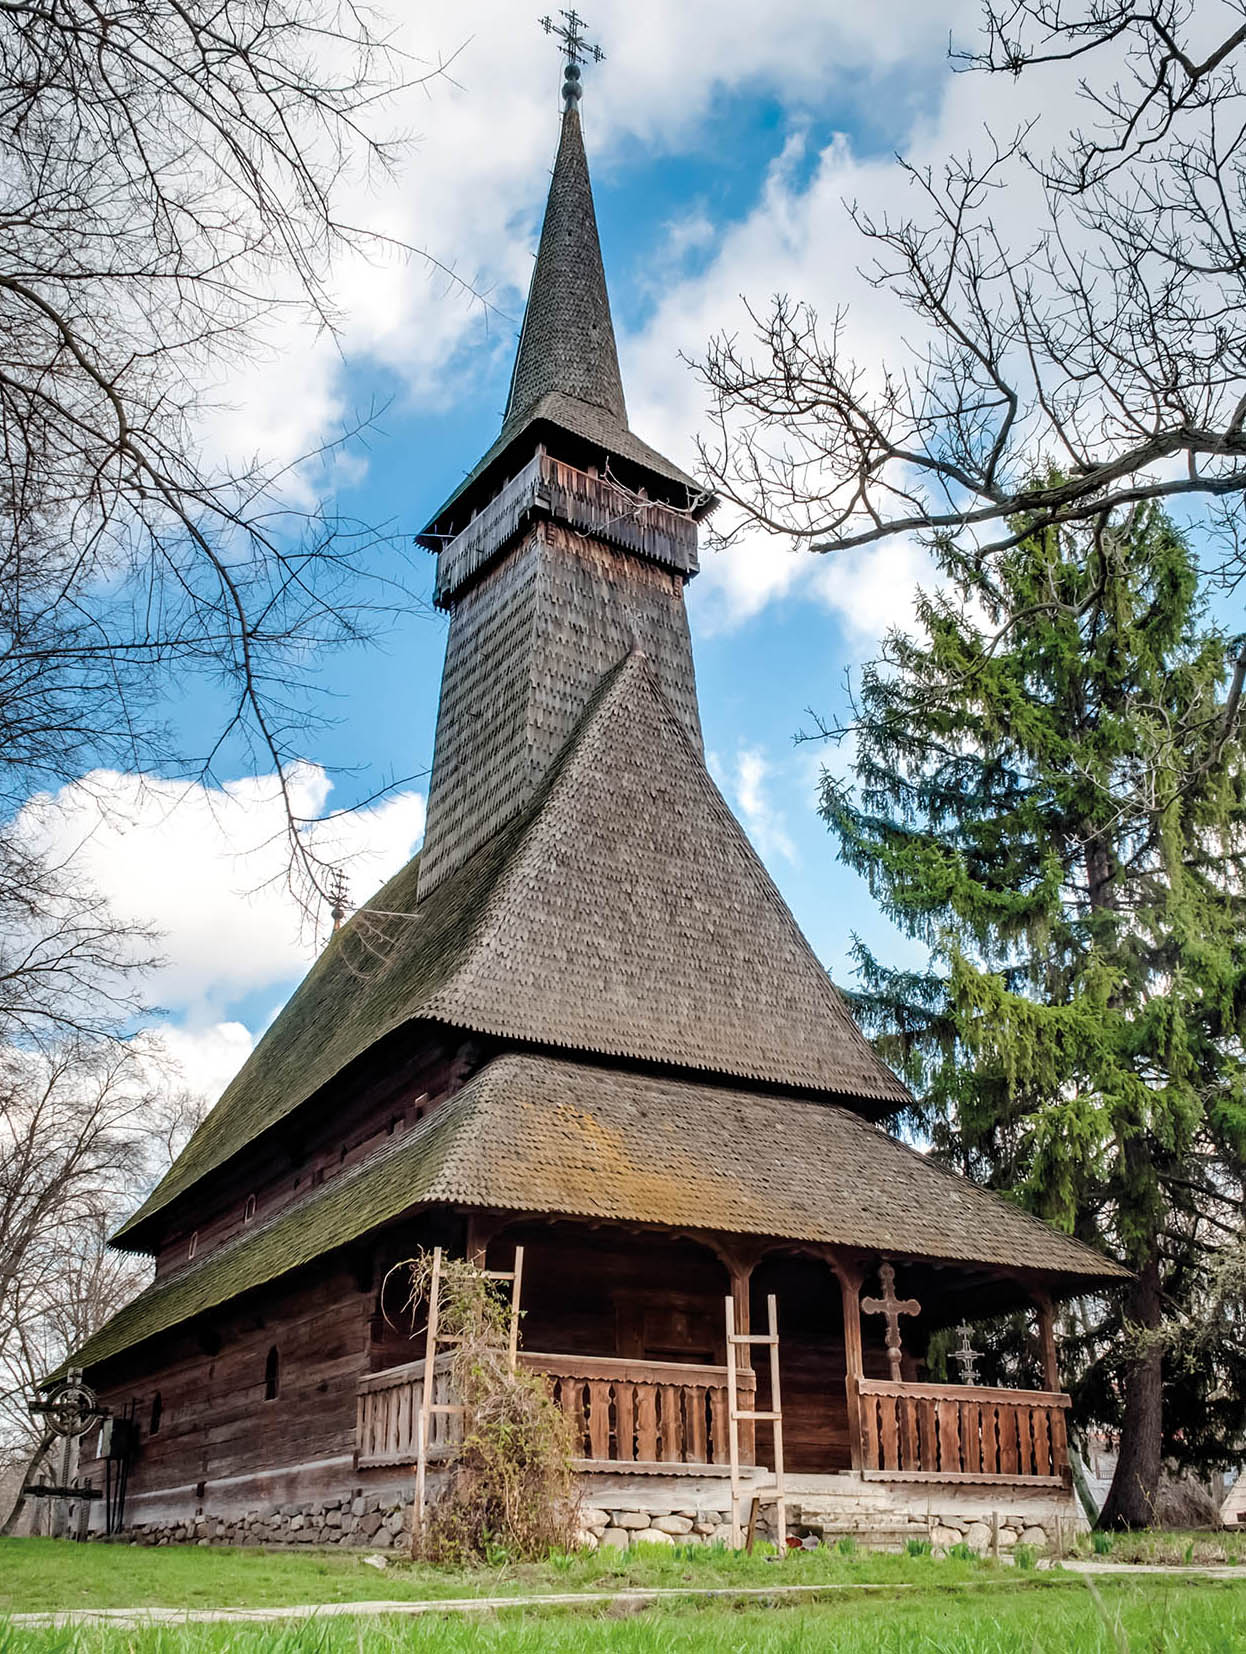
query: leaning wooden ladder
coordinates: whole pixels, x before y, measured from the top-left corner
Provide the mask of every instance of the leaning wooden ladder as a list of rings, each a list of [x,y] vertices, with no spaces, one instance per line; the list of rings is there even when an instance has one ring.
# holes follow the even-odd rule
[[[431,1426],[434,1416],[462,1416],[465,1409],[461,1402],[435,1401],[435,1365],[438,1347],[457,1342],[456,1336],[440,1334],[440,1300],[443,1250],[438,1246],[434,1248],[429,1288],[423,1387],[417,1422],[417,1452],[414,1509],[414,1535],[422,1535],[425,1520],[427,1468]],[[511,1298],[508,1349],[509,1364],[512,1372],[516,1367],[519,1325],[519,1307],[523,1266],[523,1247],[516,1246],[513,1270],[505,1271],[483,1269],[479,1272],[486,1280],[511,1282]]]
[[[743,1541],[750,1552],[753,1548],[759,1511],[763,1504],[774,1504],[780,1555],[786,1551],[786,1509],[776,1296],[772,1294],[767,1297],[768,1325],[766,1333],[738,1333],[735,1328],[735,1309],[732,1297],[725,1299],[727,1384],[728,1393],[732,1547],[738,1549]],[[746,1421],[771,1423],[773,1431],[773,1482],[764,1486],[753,1484],[747,1490],[751,1497],[746,1536],[742,1536],[741,1511],[742,1484],[739,1447],[739,1424]],[[741,1409],[739,1405],[737,1349],[750,1351],[755,1346],[768,1346],[770,1354],[770,1410]]]

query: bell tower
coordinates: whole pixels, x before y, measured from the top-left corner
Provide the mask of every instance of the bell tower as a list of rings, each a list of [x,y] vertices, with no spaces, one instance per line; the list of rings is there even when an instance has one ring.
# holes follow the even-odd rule
[[[699,750],[700,730],[683,587],[697,571],[697,524],[715,502],[684,473],[630,432],[578,108],[583,60],[602,55],[583,41],[578,15],[570,11],[565,26],[543,21],[567,48],[560,138],[501,434],[473,471],[428,524],[419,540],[438,555],[434,600],[451,614],[420,874],[420,901],[529,803],[606,673],[633,650],[645,655],[666,698]]]

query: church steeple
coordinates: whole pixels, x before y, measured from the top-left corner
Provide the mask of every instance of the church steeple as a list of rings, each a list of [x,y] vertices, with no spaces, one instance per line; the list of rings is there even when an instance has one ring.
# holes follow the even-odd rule
[[[683,586],[697,571],[697,522],[714,500],[629,429],[578,108],[581,61],[600,52],[584,43],[578,14],[565,12],[565,25],[546,24],[567,46],[560,140],[501,433],[496,442],[420,537],[438,556],[435,601],[451,613],[419,883],[421,903],[528,807],[604,680],[630,654],[641,654],[674,716],[699,752],[700,730]]]
[[[627,416],[579,113],[574,104],[562,116],[562,130],[505,413],[506,421],[525,415],[550,394],[572,397],[602,410],[626,432]]]
[[[499,482],[514,474],[540,444],[580,467],[607,470],[625,485],[701,519],[715,501],[682,470],[634,434],[629,426],[579,112],[581,63],[604,55],[584,40],[578,13],[564,10],[561,24],[542,18],[542,24],[564,44],[567,53],[560,138],[501,429],[495,442],[416,538],[430,550],[441,551],[498,491]],[[446,582],[438,577],[438,602],[443,600]]]

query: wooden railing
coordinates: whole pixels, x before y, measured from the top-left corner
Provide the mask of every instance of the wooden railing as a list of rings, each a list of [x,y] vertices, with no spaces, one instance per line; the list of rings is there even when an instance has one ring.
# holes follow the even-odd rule
[[[1048,1483],[1064,1481],[1068,1468],[1066,1413],[1070,1397],[1055,1392],[1032,1392],[953,1385],[911,1384],[862,1379],[857,1382],[864,1472],[882,1477],[952,1481],[1028,1480]]]
[[[690,516],[658,502],[640,498],[604,476],[583,471],[539,451],[439,553],[434,598],[442,606],[471,579],[526,525],[533,512],[539,512],[685,574],[697,568],[697,529]]]
[[[726,1470],[729,1462],[726,1367],[521,1352],[521,1363],[547,1375],[555,1398],[570,1420],[579,1465],[656,1472],[674,1465]],[[422,1402],[425,1364],[422,1360],[366,1376],[359,1384],[357,1423],[358,1464],[362,1468],[413,1464],[416,1456],[418,1416]],[[457,1439],[461,1423],[452,1415],[433,1414],[428,1456],[439,1459]],[[448,1354],[436,1358],[434,1400],[450,1402],[449,1368],[452,1357]],[[748,1411],[754,1406],[755,1380],[750,1372],[740,1376],[740,1406]],[[741,1426],[741,1463],[754,1463],[751,1427]]]
[[[417,1457],[417,1423],[423,1400],[425,1362],[421,1360],[368,1375],[359,1382],[357,1394],[357,1437],[359,1467],[410,1466]],[[429,1458],[442,1458],[449,1446],[459,1439],[460,1421],[455,1415],[432,1414],[430,1419]],[[451,1400],[449,1370],[452,1357],[449,1353],[437,1356],[434,1368],[434,1402],[441,1403]]]
[[[548,1376],[556,1398],[569,1418],[582,1464],[657,1471],[675,1464],[725,1468],[729,1465],[727,1382],[726,1367],[531,1353],[525,1353],[520,1359]],[[751,1373],[740,1380],[740,1407],[753,1408],[755,1381]],[[754,1459],[752,1438],[741,1429],[741,1461],[750,1465]]]

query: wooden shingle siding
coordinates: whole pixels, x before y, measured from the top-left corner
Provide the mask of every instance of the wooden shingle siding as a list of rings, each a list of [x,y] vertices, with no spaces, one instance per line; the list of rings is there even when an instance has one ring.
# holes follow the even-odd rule
[[[588,474],[540,450],[439,554],[434,599],[439,606],[450,607],[469,583],[481,574],[538,515],[556,519],[576,530],[689,577],[698,570],[696,525],[690,517],[653,500],[640,501],[607,477]]]
[[[679,576],[548,521],[535,527],[456,604],[447,648],[419,883],[421,903],[533,800],[604,678],[634,650],[643,650],[662,690],[699,751],[700,731],[690,637]]]

